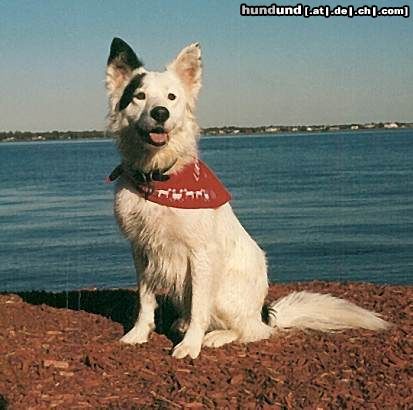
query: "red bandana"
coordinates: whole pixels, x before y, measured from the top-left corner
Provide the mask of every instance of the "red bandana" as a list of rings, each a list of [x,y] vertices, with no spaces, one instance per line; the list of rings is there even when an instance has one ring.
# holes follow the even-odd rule
[[[169,174],[169,179],[162,181],[153,180],[148,184],[137,182],[131,178],[135,184],[138,191],[148,200],[155,203],[169,207],[189,209],[212,208],[217,208],[231,200],[231,195],[215,174],[200,159],[185,166],[180,172]]]

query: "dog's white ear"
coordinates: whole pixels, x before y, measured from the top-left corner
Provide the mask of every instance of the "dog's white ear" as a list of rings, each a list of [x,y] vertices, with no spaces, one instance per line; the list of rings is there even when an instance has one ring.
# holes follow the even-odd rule
[[[114,38],[111,44],[109,57],[107,62],[106,77],[106,85],[109,95],[116,93],[116,90],[123,89],[132,76],[133,71],[143,66],[143,64],[129,45],[120,38]]]
[[[168,65],[167,69],[175,71],[187,89],[191,97],[196,98],[201,87],[202,64],[201,59],[201,49],[199,43],[193,43],[182,50],[175,59],[175,60]]]

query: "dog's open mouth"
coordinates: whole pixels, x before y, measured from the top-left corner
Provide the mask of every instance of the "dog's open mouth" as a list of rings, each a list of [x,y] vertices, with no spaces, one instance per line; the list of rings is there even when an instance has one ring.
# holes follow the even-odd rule
[[[165,145],[168,141],[168,133],[161,127],[157,127],[153,129],[146,133],[146,139],[148,143],[157,147],[160,147]]]

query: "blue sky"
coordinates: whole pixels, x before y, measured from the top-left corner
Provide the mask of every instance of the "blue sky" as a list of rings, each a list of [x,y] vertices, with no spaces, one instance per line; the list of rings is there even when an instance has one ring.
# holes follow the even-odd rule
[[[204,83],[198,107],[198,115],[201,126],[225,125],[298,124],[341,123],[379,121],[413,121],[413,18],[331,18],[315,17],[308,19],[300,17],[241,17],[238,12],[241,1],[225,0],[118,1],[94,0],[0,1],[0,130],[66,130],[103,129],[105,125],[106,101],[104,86],[104,72],[110,41],[118,35],[131,45],[149,68],[161,70],[183,46],[194,41],[201,42],[204,61]],[[318,4],[364,5],[366,1],[325,1]],[[390,2],[377,1],[378,6],[407,4],[407,0],[395,0]],[[298,1],[280,1],[276,4],[294,4]],[[262,2],[245,1],[249,5]],[[303,4],[316,5],[313,0]]]

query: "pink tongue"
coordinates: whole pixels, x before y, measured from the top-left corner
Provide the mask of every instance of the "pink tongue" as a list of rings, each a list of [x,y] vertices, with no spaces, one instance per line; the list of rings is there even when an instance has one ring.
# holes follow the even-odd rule
[[[149,133],[149,138],[150,136],[151,141],[157,144],[165,143],[167,139],[167,133]]]

